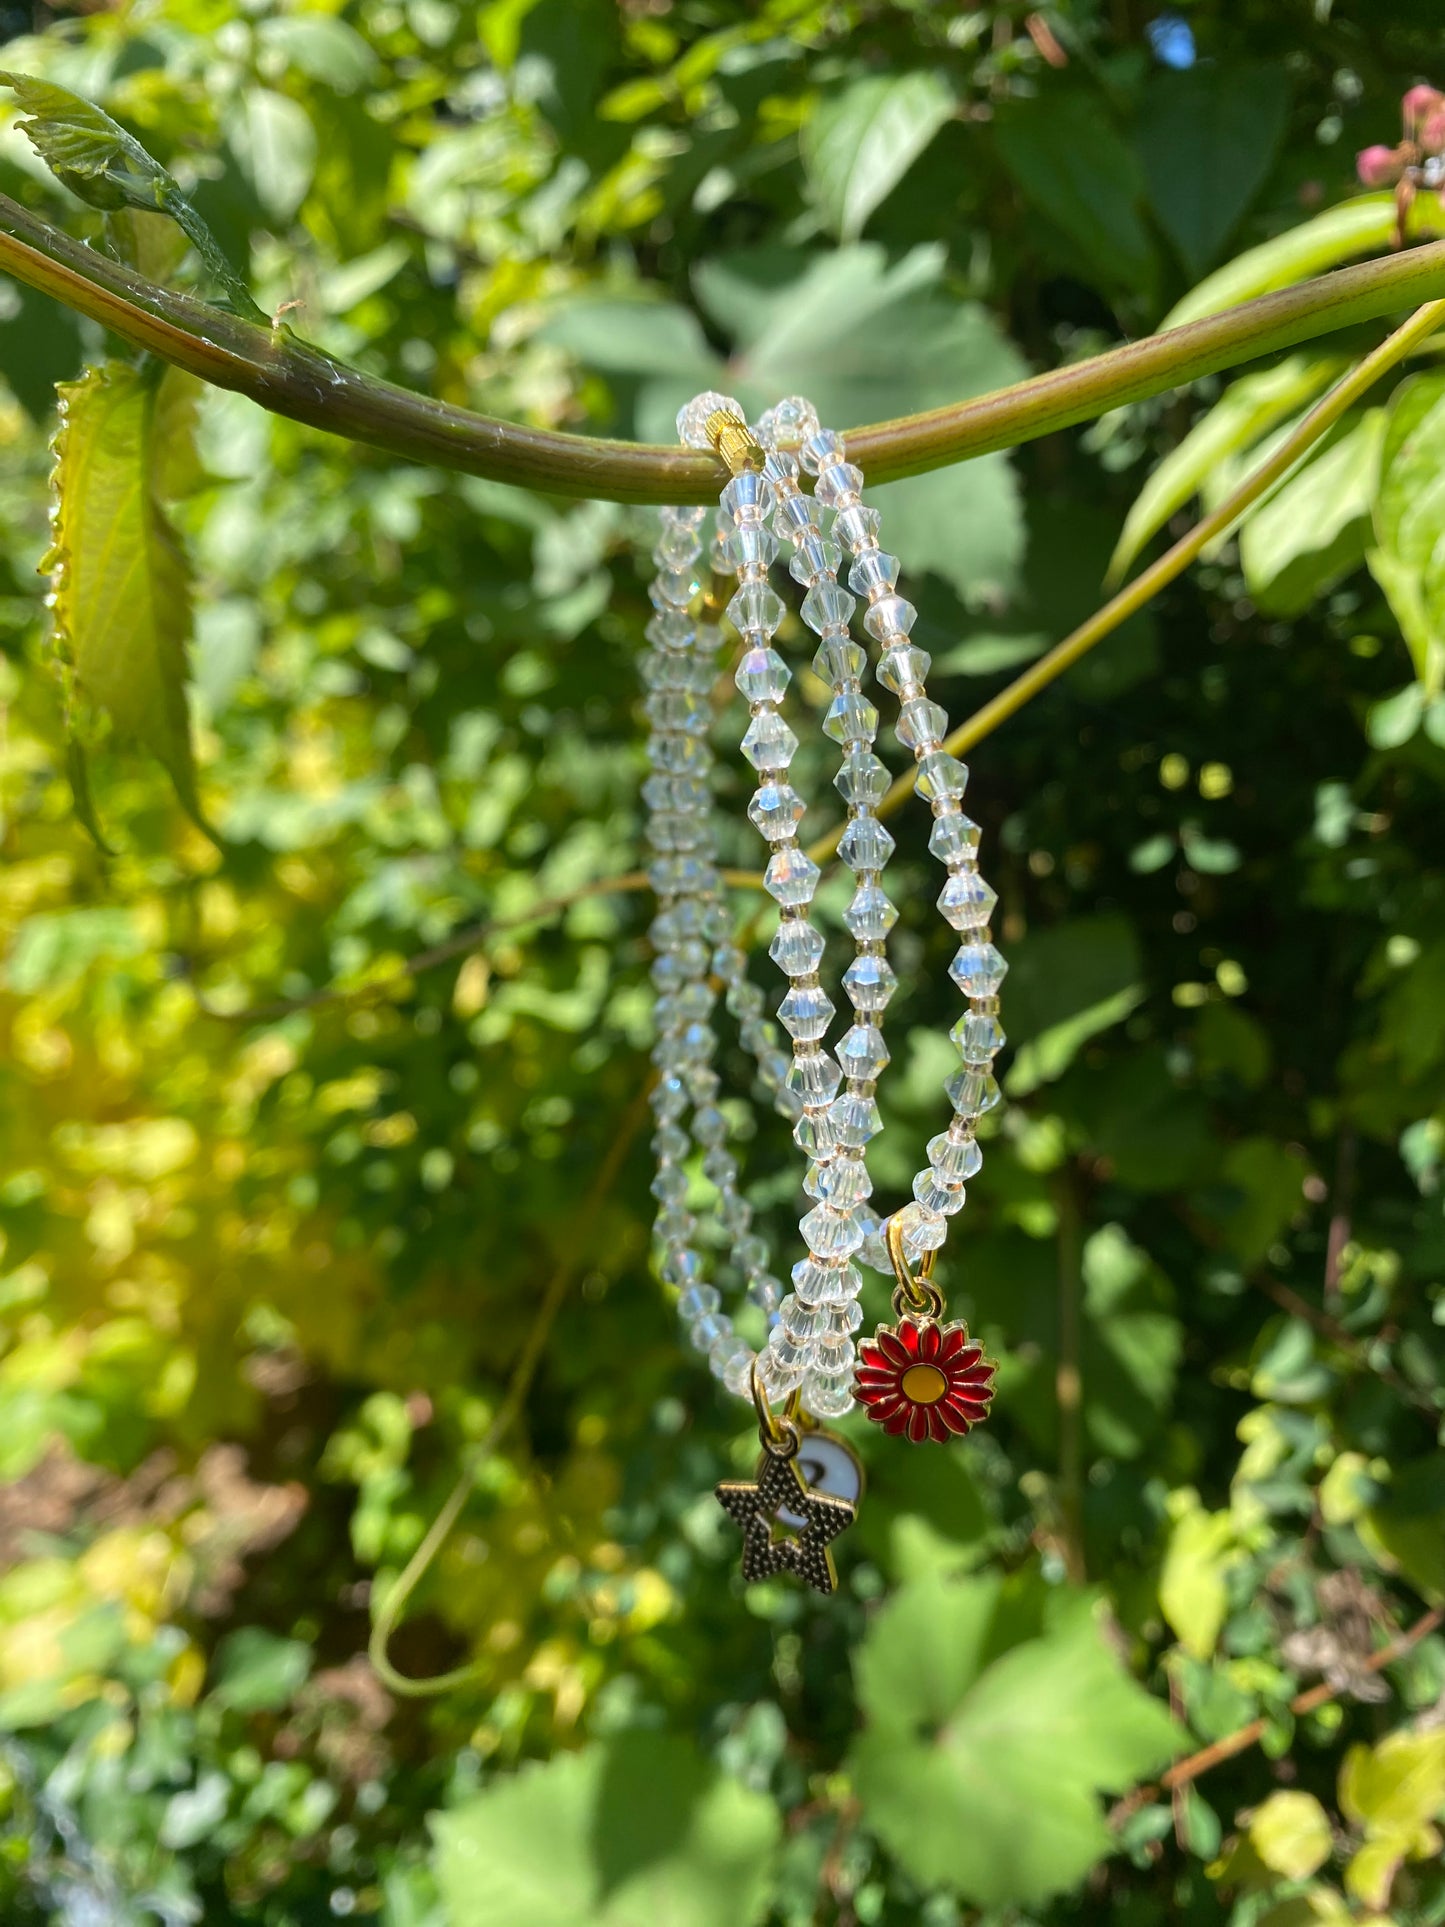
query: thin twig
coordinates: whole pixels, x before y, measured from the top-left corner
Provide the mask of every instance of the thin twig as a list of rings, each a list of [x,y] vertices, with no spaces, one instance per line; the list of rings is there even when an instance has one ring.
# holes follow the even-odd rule
[[[1074,1169],[1070,1163],[1062,1174],[1056,1190],[1057,1226],[1058,1356],[1055,1378],[1059,1430],[1058,1459],[1062,1551],[1070,1583],[1082,1586],[1087,1580],[1083,1534],[1083,1387],[1081,1363],[1081,1221]]]
[[[355,986],[327,986],[293,999],[281,999],[231,1012],[200,1002],[203,1015],[238,1025],[272,1022],[298,1012],[338,1003],[353,1003],[395,995],[415,976],[475,950],[498,935],[557,917],[579,902],[596,897],[645,891],[652,887],[645,872],[637,871],[591,881],[518,913],[464,928],[432,947],[402,959],[393,973]],[[736,888],[761,889],[761,876],[750,871],[722,870],[723,883]]]
[[[1157,1783],[1137,1787],[1116,1804],[1110,1815],[1111,1824],[1117,1824],[1162,1792],[1183,1788],[1207,1771],[1257,1744],[1269,1730],[1270,1720],[1261,1716],[1179,1761],[1163,1774]],[[1426,1611],[1410,1628],[1359,1664],[1354,1675],[1376,1673],[1406,1654],[1445,1621],[1445,1606]],[[1304,1715],[1343,1696],[1349,1689],[1349,1681],[1332,1684],[1323,1681],[1293,1697],[1289,1709],[1296,1718]]]
[[[1441,1409],[1390,1365],[1378,1363],[1370,1357],[1364,1344],[1330,1313],[1314,1305],[1291,1287],[1266,1275],[1250,1273],[1250,1281],[1287,1313],[1304,1321],[1345,1355],[1359,1370],[1387,1385],[1407,1403],[1438,1426],[1442,1416]]]
[[[474,1662],[422,1680],[399,1673],[387,1652],[409,1600],[451,1534],[475,1485],[476,1477],[516,1421],[542,1359],[554,1320],[587,1257],[587,1239],[601,1206],[612,1189],[647,1113],[651,1084],[649,1079],[619,1124],[589,1192],[571,1228],[569,1246],[549,1280],[499,1406],[483,1437],[464,1452],[458,1478],[435,1519],[376,1612],[368,1648],[369,1663],[387,1688],[400,1697],[430,1697],[452,1690],[485,1673],[485,1666]]]
[[[702,503],[715,500],[727,472],[716,458],[683,450],[598,440],[507,422],[443,403],[351,368],[279,326],[263,329],[196,298],[161,287],[70,238],[9,197],[0,195],[0,270],[99,321],[118,336],[219,386],[243,393],[276,413],[430,466],[482,475],[557,495],[641,502]],[[1329,274],[971,400],[847,432],[848,452],[873,483],[930,470],[1019,444],[1213,373],[1445,295],[1445,244],[1436,241]]]
[[[1354,1128],[1347,1124],[1340,1129],[1324,1273],[1324,1294],[1326,1307],[1337,1308],[1340,1301],[1340,1274],[1343,1254],[1351,1236],[1351,1215],[1358,1147],[1358,1140]]]
[[[984,739],[1140,609],[1187,568],[1208,545],[1225,535],[1371,387],[1445,321],[1445,300],[1435,300],[1422,307],[1317,403],[1275,453],[1221,504],[1067,637],[953,731],[943,747],[958,756]],[[880,818],[895,813],[915,790],[916,770],[908,771],[893,784],[877,808]],[[845,825],[841,824],[807,848],[815,863],[834,855]]]

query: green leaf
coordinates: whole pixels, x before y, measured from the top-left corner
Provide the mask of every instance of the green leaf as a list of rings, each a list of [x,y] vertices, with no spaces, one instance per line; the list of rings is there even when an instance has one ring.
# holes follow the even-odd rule
[[[224,1706],[241,1713],[283,1710],[306,1679],[311,1667],[311,1649],[305,1642],[283,1638],[257,1627],[242,1627],[224,1637],[217,1651],[215,1683],[209,1697]]]
[[[872,75],[856,81],[840,94],[824,100],[803,132],[802,156],[810,187],[831,229],[845,242],[858,239],[871,213],[886,199],[955,110],[955,99],[946,79],[937,69],[922,69],[899,75]]]
[[[913,576],[931,573],[946,581],[966,607],[984,606],[1004,600],[1016,582],[1025,547],[1020,485],[1007,455],[987,455],[940,472],[898,480],[869,490],[869,503],[880,511],[888,528],[898,530],[897,545]]]
[[[710,347],[694,315],[672,304],[588,296],[557,305],[544,325],[542,336],[636,388],[633,427],[642,439],[672,442],[677,409],[699,390],[713,386],[734,394],[754,415],[787,393],[806,393],[829,425],[880,419],[1010,383],[1025,366],[982,306],[944,293],[942,250],[925,245],[892,263],[877,245],[863,244],[800,258],[793,250],[755,250],[702,263],[693,274],[701,304],[734,346],[726,364]],[[906,569],[939,574],[966,601],[992,601],[1014,584],[1026,540],[1016,482],[1007,456],[991,455],[967,464],[889,485],[878,494]]]
[[[341,93],[351,93],[364,86],[377,70],[377,57],[370,45],[355,29],[339,18],[317,12],[300,12],[263,19],[255,29],[261,49],[276,53],[289,65],[314,80]]]
[[[544,1765],[525,1768],[513,1779],[500,1779],[480,1795],[452,1811],[432,1816],[438,1886],[454,1927],[576,1927],[598,1919],[599,1874],[593,1836],[606,1755],[596,1748],[577,1755],[564,1755]]]
[[[1240,535],[1240,560],[1251,595],[1265,614],[1296,616],[1364,560],[1385,428],[1384,410],[1371,408],[1283,483],[1246,521]]]
[[[247,88],[227,126],[230,141],[242,169],[266,214],[283,223],[295,214],[310,187],[317,156],[316,135],[306,111],[290,97],[266,88]]]
[[[1202,1861],[1208,1862],[1218,1855],[1222,1836],[1222,1826],[1216,1811],[1205,1801],[1195,1785],[1189,1785],[1182,1789],[1183,1799],[1179,1803],[1179,1824],[1183,1843],[1189,1852]]]
[[[845,424],[938,405],[947,395],[966,396],[1012,382],[1024,373],[1024,363],[980,304],[958,301],[942,290],[943,256],[935,247],[922,247],[890,265],[882,249],[863,245],[814,258],[801,276],[786,262],[787,280],[774,290],[779,257],[763,254],[704,265],[695,275],[702,304],[735,333],[738,349],[726,380],[745,402],[760,407],[782,393],[801,392],[811,397],[825,422]],[[877,491],[877,506],[899,532],[897,550],[911,573],[935,572],[968,604],[995,602],[1013,586],[1024,551],[1024,527],[1018,488],[1008,456],[992,455],[953,468],[892,483]]]
[[[181,227],[226,300],[240,315],[267,324],[267,319],[172,176],[129,134],[99,108],[62,87],[18,73],[0,70],[0,83],[10,87],[31,117],[18,124],[59,181],[88,204],[111,212],[127,207],[166,214]]]
[[[1262,1135],[1238,1140],[1229,1146],[1221,1162],[1222,1195],[1207,1204],[1207,1214],[1220,1225],[1225,1243],[1238,1258],[1250,1263],[1262,1256],[1299,1208],[1305,1166],[1279,1141]]]
[[[1332,1888],[1316,1881],[1302,1893],[1288,1897],[1255,1918],[1255,1927],[1352,1927],[1357,1917],[1351,1912],[1342,1895]],[[1384,1923],[1373,1921],[1369,1927],[1385,1927]]]
[[[176,1793],[167,1801],[158,1836],[161,1845],[175,1851],[193,1847],[212,1833],[225,1818],[230,1804],[231,1784],[225,1774],[213,1770],[202,1773],[196,1785]]]
[[[928,243],[893,261],[878,244],[862,244],[801,258],[789,249],[758,249],[705,262],[693,274],[700,304],[734,341],[734,355],[720,384],[758,410],[790,391],[809,395],[824,421],[839,426],[934,406],[1016,381],[1027,371],[1022,358],[981,303],[959,299],[945,284],[946,258],[942,248]]]
[[[1411,682],[1391,696],[1371,706],[1367,716],[1366,737],[1374,748],[1385,750],[1401,747],[1414,736],[1420,725],[1425,707],[1424,690],[1419,682]],[[1376,554],[1370,557],[1373,572],[1378,576],[1380,556]]]
[[[1088,1040],[1124,1021],[1145,998],[1143,986],[1130,985],[1050,1027],[1038,1036],[1025,1042],[1016,1054],[1004,1083],[1010,1097],[1025,1097],[1043,1084],[1061,1076]]]
[[[1310,1405],[1328,1394],[1332,1385],[1331,1373],[1317,1356],[1315,1335],[1302,1319],[1292,1318],[1265,1328],[1250,1378],[1250,1388],[1256,1398],[1268,1405]],[[1248,1415],[1241,1423],[1241,1436],[1257,1446],[1257,1458],[1252,1470],[1259,1480],[1268,1476],[1283,1461],[1269,1457],[1286,1443],[1283,1429],[1273,1413],[1259,1411]]]
[[[1181,1348],[1181,1334],[1173,1288],[1159,1267],[1116,1226],[1106,1225],[1089,1237],[1082,1256],[1083,1290],[1080,1372],[1085,1388],[1084,1423],[1091,1446],[1113,1458],[1136,1458],[1158,1434],[1171,1397]],[[1047,1461],[1058,1449],[1056,1372],[1060,1349],[1058,1264],[1052,1251],[1041,1241],[1006,1232],[977,1236],[969,1269],[968,1292],[978,1329],[1001,1334],[1000,1396]],[[1026,1347],[1017,1343],[1020,1332],[1028,1335]]]
[[[1266,1868],[1289,1879],[1305,1879],[1318,1870],[1330,1856],[1332,1843],[1330,1819],[1315,1796],[1300,1791],[1279,1791],[1269,1796],[1254,1812],[1248,1828],[1248,1839]]]
[[[1135,1050],[1090,1071],[1072,1093],[1094,1153],[1108,1160],[1114,1176],[1124,1185],[1144,1192],[1165,1191],[1188,1185],[1214,1169],[1218,1154],[1217,1128],[1207,1107],[1194,1091],[1182,1089],[1162,1049]]]
[[[1200,1010],[1194,1031],[1193,1048],[1196,1066],[1201,1077],[1230,1076],[1246,1089],[1257,1089],[1263,1085],[1269,1073],[1271,1054],[1270,1035],[1257,1020],[1230,1004],[1210,1002]]]
[[[618,296],[585,296],[570,300],[552,312],[538,331],[537,338],[570,351],[588,366],[606,373],[636,376],[676,377],[678,390],[692,381],[702,386],[719,378],[722,372],[694,314],[667,302]],[[675,441],[675,426],[666,424],[665,439]]]
[[[1099,95],[1052,87],[1033,99],[1004,101],[996,111],[996,137],[1001,157],[1025,196],[1055,229],[1059,250],[1078,263],[1089,277],[1129,291],[1146,287],[1154,270],[1154,251],[1141,213],[1145,184],[1138,156],[1106,117]]]
[[[1277,152],[1285,129],[1289,92],[1287,74],[1280,63],[1227,66],[1210,62],[1181,71],[1156,70],[1145,89],[1137,130],[1152,205],[1190,273],[1198,275],[1210,265],[1260,188]]]
[[[908,1580],[931,1572],[964,1570],[977,1564],[986,1551],[990,1518],[966,1453],[885,1454],[868,1467],[869,1503],[861,1510],[856,1535],[858,1547],[895,1579]]]
[[[747,1927],[761,1917],[767,1902],[780,1819],[770,1799],[713,1770],[695,1746],[678,1738],[651,1733],[631,1733],[495,1782],[453,1811],[432,1815],[438,1882],[450,1927],[653,1927],[672,1921],[690,1927]]]
[[[1372,1473],[1370,1460],[1361,1452],[1345,1451],[1338,1454],[1319,1483],[1318,1499],[1321,1518],[1328,1526],[1352,1524],[1380,1494],[1379,1482]]]
[[[1378,494],[1374,504],[1374,526],[1377,546],[1369,556],[1370,568],[1386,594],[1406,640],[1426,703],[1439,694],[1445,677],[1445,374],[1433,373],[1414,376],[1397,389],[1388,408],[1380,452]]]
[[[10,71],[0,71],[0,81],[15,93],[23,109],[33,117],[17,123],[58,180],[89,205],[111,210],[133,205],[156,207],[156,188],[172,178],[123,128],[97,107],[53,83]]]
[[[859,1695],[870,1724],[850,1754],[850,1767],[866,1821],[921,1887],[943,1886],[984,1907],[1035,1904],[1075,1886],[1116,1844],[1103,1816],[1100,1793],[1122,1791],[1171,1757],[1178,1734],[1166,1711],[1122,1672],[1100,1636],[1091,1599],[1063,1599],[1047,1631],[992,1657],[1009,1626],[996,1578],[949,1584],[935,1580],[904,1588],[873,1622],[858,1660]]]
[[[1106,1224],[1088,1237],[1082,1255],[1085,1326],[1082,1368],[1088,1390],[1085,1408],[1087,1431],[1097,1450],[1117,1458],[1136,1457],[1159,1428],[1172,1400],[1182,1345],[1182,1329],[1175,1312],[1175,1295],[1161,1269],[1115,1224]]]
[[[1293,416],[1336,378],[1348,364],[1341,358],[1300,354],[1232,383],[1220,399],[1152,471],[1130,509],[1109,565],[1107,580],[1117,583],[1151,537],[1196,493],[1226,459],[1244,452],[1277,423]]]
[[[1361,254],[1378,252],[1390,246],[1395,234],[1396,212],[1393,194],[1358,196],[1243,253],[1205,279],[1170,310],[1159,325],[1161,330],[1182,326],[1255,297],[1295,284]]]
[[[62,663],[85,697],[109,714],[119,731],[148,747],[170,773],[182,802],[199,823],[201,817],[194,782],[186,697],[186,644],[191,622],[191,581],[188,563],[160,499],[160,483],[175,453],[160,439],[161,395],[156,382],[128,365],[111,362],[60,388],[61,423],[55,438],[53,546],[46,561],[51,577],[56,644]]]
[[[76,983],[92,964],[103,959],[112,965],[145,954],[145,942],[132,910],[122,907],[95,907],[32,915],[18,925],[6,965],[5,980],[9,988],[21,996],[34,996],[46,987],[56,992]]]
[[[1182,849],[1191,869],[1201,874],[1212,875],[1228,875],[1239,869],[1242,856],[1237,846],[1225,839],[1208,837],[1201,832],[1196,824],[1187,821],[1180,826],[1179,836]]]
[[[1384,1499],[1356,1521],[1358,1532],[1386,1570],[1398,1570],[1431,1602],[1445,1598],[1445,1541],[1440,1530],[1440,1520],[1445,1514],[1445,1452],[1437,1452],[1399,1468]]]
[[[1041,632],[999,633],[984,631],[960,642],[935,658],[935,666],[940,673],[952,675],[989,676],[1037,659],[1049,648],[1050,638]]]
[[[55,1643],[44,1670],[15,1669],[0,1695],[0,1732],[50,1725],[67,1709],[92,1696],[95,1678],[114,1668],[129,1643],[123,1609],[118,1601],[108,1601],[68,1612],[50,1635]],[[14,1464],[13,1457],[3,1473],[7,1480],[21,1475],[30,1466]],[[27,1569],[24,1563],[9,1570],[24,1585]],[[7,1422],[3,1450],[8,1459],[13,1451]]]
[[[1028,936],[1010,952],[1008,1024],[1010,1037],[1020,1046],[1006,1081],[1010,1095],[1024,1095],[1062,1074],[1088,1039],[1124,1020],[1143,998],[1142,961],[1132,926],[1123,917],[1080,918]]]
[[[858,1701],[865,1718],[881,1728],[938,1727],[949,1718],[983,1670],[1011,1644],[1003,1610],[1004,1582],[998,1573],[960,1582],[933,1575],[902,1587],[878,1613],[854,1661]]]
[[[1406,1856],[1407,1841],[1400,1836],[1391,1834],[1368,1840],[1351,1858],[1344,1875],[1346,1889],[1371,1910],[1376,1922],[1380,1917],[1379,1911],[1388,1906],[1394,1880]]]

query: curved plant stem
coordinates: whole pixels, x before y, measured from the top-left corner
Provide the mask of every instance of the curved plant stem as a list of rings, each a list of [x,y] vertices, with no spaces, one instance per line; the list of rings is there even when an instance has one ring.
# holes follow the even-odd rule
[[[565,496],[659,503],[713,501],[728,472],[718,460],[679,449],[595,440],[510,423],[447,405],[350,368],[277,325],[268,330],[189,295],[162,288],[58,231],[13,200],[0,194],[0,270],[105,324],[114,334],[217,385],[243,393],[274,412],[405,458]],[[1018,444],[1208,374],[1445,295],[1445,242],[1435,242],[1330,274],[963,403],[848,431],[848,452],[875,484]]]
[[[958,756],[982,740],[1140,609],[1189,566],[1210,543],[1224,536],[1377,381],[1445,322],[1445,300],[1434,300],[1418,310],[1320,400],[1273,455],[1213,511],[1067,637],[955,729],[944,742],[947,751]],[[880,818],[894,813],[915,790],[916,771],[908,771],[892,785],[877,809]],[[821,863],[835,855],[843,824],[808,846],[808,856]]]
[[[951,733],[946,748],[958,755],[983,739],[1145,604],[1264,495],[1371,385],[1445,321],[1445,300],[1423,307],[1322,399],[1275,454],[1230,497],[1069,636]],[[240,1025],[272,1021],[298,1011],[396,993],[411,977],[476,949],[498,933],[550,920],[584,898],[646,890],[646,873],[636,871],[589,882],[520,913],[471,926],[400,962],[394,975],[350,987],[326,986],[300,997],[255,1005],[233,1012],[203,1006],[206,1015]],[[914,790],[911,772],[895,782],[880,805],[880,816],[896,812]],[[841,826],[809,845],[811,859],[822,863],[835,855]],[[722,879],[731,888],[758,890],[762,878],[751,871],[725,870]],[[736,938],[749,948],[757,925],[754,918]]]

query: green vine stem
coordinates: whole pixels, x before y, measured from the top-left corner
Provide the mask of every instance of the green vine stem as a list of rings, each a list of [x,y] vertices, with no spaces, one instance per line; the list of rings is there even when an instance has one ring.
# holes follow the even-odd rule
[[[62,233],[10,198],[0,195],[0,270],[100,322],[124,340],[284,416],[431,466],[473,473],[556,495],[646,503],[710,501],[727,477],[721,463],[684,450],[592,439],[505,422],[434,400],[352,369],[299,339],[284,324],[265,329],[186,294],[162,288]],[[848,430],[848,452],[875,484],[1013,446],[1226,368],[1445,296],[1445,242],[1434,242],[1329,274],[974,399],[930,412]]]
[[[1427,302],[1329,390],[1271,455],[1220,504],[1069,635],[951,732],[943,747],[959,757],[1001,725],[1180,575],[1213,542],[1223,538],[1386,373],[1396,366],[1445,323],[1444,299]],[[892,815],[914,791],[917,772],[911,769],[895,780],[877,807],[880,818]],[[808,846],[807,854],[818,864],[834,857],[845,825],[841,823]]]

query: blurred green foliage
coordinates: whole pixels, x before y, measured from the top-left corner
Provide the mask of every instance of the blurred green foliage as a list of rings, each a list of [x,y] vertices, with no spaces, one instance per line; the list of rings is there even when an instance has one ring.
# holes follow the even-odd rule
[[[649,1274],[646,1131],[588,1208],[647,1076],[646,898],[589,887],[639,866],[637,690],[647,516],[409,468],[121,359],[96,328],[9,284],[0,289],[0,812],[0,1091],[0,1909],[7,1921],[306,1924],[356,1916],[398,1927],[892,1927],[977,1921],[1439,1922],[1445,1641],[1434,1633],[1376,1671],[1370,1655],[1442,1597],[1445,1070],[1445,451],[1434,353],[1368,400],[1253,524],[975,752],[975,798],[1002,904],[1012,1069],[946,1282],[1003,1363],[994,1419],[958,1449],[912,1453],[848,1421],[871,1484],[834,1601],[738,1583],[711,1484],[751,1459],[749,1429],[677,1343],[668,1292]],[[340,7],[153,0],[28,23],[10,8],[4,64],[95,100],[160,162],[269,314],[370,372],[522,420],[662,438],[678,401],[714,380],[754,403],[800,388],[841,424],[934,406],[1147,331],[1208,273],[1207,307],[1386,244],[1388,203],[1346,199],[1354,148],[1394,136],[1402,87],[1440,74],[1435,10],[1420,0],[1203,0],[1171,23],[1132,3],[953,7],[940,0],[354,0]],[[1088,613],[1117,544],[1136,554],[1198,494],[1216,501],[1363,343],[1333,341],[1270,370],[1122,410],[1090,429],[880,491],[956,718]],[[899,1194],[942,1110],[953,999],[917,806],[900,819],[895,1059],[876,1171]],[[493,1453],[394,1650],[409,1673],[473,1662],[472,1682],[433,1702],[394,1699],[364,1660],[369,1620],[493,1416],[558,1267],[574,1282],[517,1426]],[[190,273],[161,215],[67,199],[13,125],[0,138],[0,187],[161,278]],[[186,784],[173,595],[116,593],[109,543],[189,576],[194,816],[128,727]],[[69,422],[115,479],[47,524],[55,382],[75,382]],[[780,1228],[796,1198],[787,1137],[765,1120],[748,1155]],[[67,549],[58,698],[36,568],[55,535]],[[1160,1769],[1255,1722],[1260,1742],[1165,1794]],[[69,731],[82,749],[101,846],[75,820]],[[828,793],[816,730],[797,764],[808,794]]]

